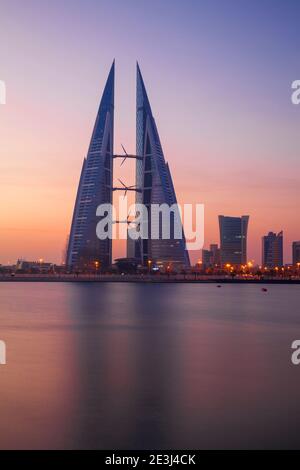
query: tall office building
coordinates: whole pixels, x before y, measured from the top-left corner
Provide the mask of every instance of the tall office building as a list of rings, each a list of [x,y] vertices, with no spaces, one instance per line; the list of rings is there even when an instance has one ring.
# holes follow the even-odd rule
[[[71,269],[90,269],[94,266],[106,267],[111,264],[112,243],[110,239],[100,240],[96,234],[96,226],[100,219],[96,214],[97,207],[103,203],[112,203],[113,152],[114,110],[114,63],[113,63],[107,80],[99,108],[87,155],[83,163],[76,200],[73,215],[68,247],[66,264]]]
[[[292,245],[292,253],[293,265],[296,266],[300,263],[300,241],[294,241]]]
[[[226,264],[237,265],[246,264],[247,260],[247,235],[249,216],[244,214],[242,217],[231,217],[220,215],[219,218],[220,240],[220,257],[222,266]]]
[[[283,266],[283,233],[282,231],[277,234],[269,231],[268,235],[262,237],[262,264],[264,267],[273,268]]]
[[[159,222],[158,230],[160,235],[158,239],[151,238],[151,225],[155,222],[151,220],[150,209],[151,204],[167,204],[169,207],[177,203],[177,201],[169,167],[165,160],[159,136],[139,66],[137,64],[137,87],[136,110],[136,151],[137,155],[143,158],[136,161],[136,187],[140,191],[136,193],[136,202],[144,204],[148,210],[148,218],[149,238],[137,241],[135,245],[136,249],[136,255],[145,266],[150,261],[163,264],[171,263],[174,265],[190,266],[189,256],[186,248],[184,235],[182,230],[183,237],[175,239],[174,232],[174,221],[171,220],[171,237],[168,239],[163,239],[161,235],[161,219]]]

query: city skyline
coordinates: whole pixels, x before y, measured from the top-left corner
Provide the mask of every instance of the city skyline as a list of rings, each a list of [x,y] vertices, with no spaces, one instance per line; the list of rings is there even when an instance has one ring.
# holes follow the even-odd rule
[[[284,263],[291,262],[291,243],[299,238],[298,205],[300,190],[296,176],[299,172],[299,107],[292,105],[290,98],[291,82],[299,77],[299,62],[290,47],[297,37],[296,4],[277,6],[271,18],[268,13],[269,3],[243,8],[233,1],[231,13],[219,3],[217,16],[212,2],[202,2],[201,11],[197,2],[190,2],[188,8],[179,2],[155,2],[156,8],[147,8],[147,23],[140,29],[141,16],[146,14],[132,1],[126,9],[121,2],[92,2],[73,5],[71,18],[61,13],[69,11],[71,2],[46,4],[30,0],[26,6],[18,5],[19,16],[15,14],[14,2],[4,2],[1,15],[0,50],[2,57],[1,77],[7,85],[7,104],[0,107],[1,212],[0,231],[0,263],[14,262],[18,258],[37,259],[41,257],[60,263],[69,228],[81,162],[85,154],[99,94],[112,58],[116,56],[119,73],[116,88],[118,103],[118,117],[116,121],[115,150],[119,152],[121,141],[127,149],[134,150],[134,78],[133,65],[138,57],[147,78],[148,90],[154,108],[166,159],[170,162],[179,202],[204,203],[206,211],[205,232],[205,245],[219,241],[217,215],[224,213],[234,216],[244,213],[250,214],[248,257],[259,263],[261,258],[261,237],[270,231],[284,231]],[[115,23],[114,35],[107,48],[100,47],[109,33],[105,23],[95,28],[100,17],[108,18]],[[112,256],[116,258],[125,253],[126,245],[119,242]],[[127,180],[132,182],[133,168],[126,164]],[[201,256],[200,252],[192,254],[192,264]],[[126,37],[122,31],[125,19],[128,26]],[[181,37],[174,33],[179,27],[185,34]],[[36,11],[43,11],[36,22]],[[33,21],[37,29],[28,28]],[[206,23],[216,25],[208,30]],[[157,33],[153,37],[152,30],[155,25]],[[11,44],[9,55],[5,44]],[[281,35],[275,34],[280,26]]]
[[[0,0],[0,446],[6,461],[13,451],[30,451],[29,461],[41,463],[41,450],[91,451],[103,464],[139,468],[161,464],[175,470],[180,465],[201,465],[204,450],[300,450],[300,338],[299,332],[300,260],[300,134],[300,66],[297,46],[300,34],[300,0],[51,0]],[[37,460],[30,456],[37,449]]]

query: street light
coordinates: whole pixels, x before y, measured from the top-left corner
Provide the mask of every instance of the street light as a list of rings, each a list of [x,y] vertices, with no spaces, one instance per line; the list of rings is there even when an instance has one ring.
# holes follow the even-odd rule
[[[96,275],[100,266],[100,262],[97,260],[94,262],[95,265]]]

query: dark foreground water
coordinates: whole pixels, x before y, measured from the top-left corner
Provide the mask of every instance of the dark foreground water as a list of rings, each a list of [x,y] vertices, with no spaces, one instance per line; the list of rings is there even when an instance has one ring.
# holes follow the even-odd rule
[[[205,448],[300,447],[300,366],[291,365],[291,342],[300,338],[300,286],[270,285],[264,294],[259,285],[224,285],[219,289],[214,285],[162,285],[124,284],[2,283],[0,287],[0,338],[7,343],[7,365],[0,367],[0,448],[93,448],[124,449]]]

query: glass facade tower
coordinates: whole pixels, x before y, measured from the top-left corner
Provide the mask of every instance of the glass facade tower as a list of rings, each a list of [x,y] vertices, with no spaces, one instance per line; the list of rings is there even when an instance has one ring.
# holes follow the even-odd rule
[[[247,235],[249,216],[245,215],[241,217],[231,217],[220,215],[219,217],[220,239],[220,243],[221,265],[223,266],[227,264],[236,265],[246,264],[247,260]]]
[[[67,251],[66,264],[71,271],[105,268],[112,264],[112,240],[108,238],[101,240],[97,237],[96,228],[98,223],[101,219],[96,215],[97,207],[102,204],[111,204],[113,191],[119,188],[113,188],[113,174],[114,106],[114,85],[115,67],[113,62],[104,90],[97,115],[87,155],[83,162],[73,215]],[[135,255],[144,266],[150,261],[158,263],[186,266],[190,265],[189,257],[186,247],[181,221],[179,227],[183,237],[175,237],[174,216],[170,216],[171,234],[169,238],[160,237],[151,239],[151,226],[154,226],[150,208],[152,204],[172,206],[177,203],[175,192],[168,164],[165,161],[158,133],[140,70],[137,64],[137,107],[136,152],[138,157],[136,161],[136,202],[144,204],[149,210],[149,238],[133,242],[129,239],[131,256]],[[161,234],[161,218],[158,223]]]
[[[294,266],[297,266],[300,262],[300,241],[294,241],[292,245],[292,261]]]
[[[282,231],[277,234],[269,231],[268,235],[262,237],[262,266],[272,268],[275,267],[283,267],[283,233]]]
[[[115,67],[113,62],[104,90],[97,115],[87,155],[83,163],[74,210],[68,246],[66,263],[69,269],[78,270],[106,267],[111,264],[112,244],[110,239],[101,240],[97,238],[96,231],[97,224],[100,219],[96,215],[97,206],[104,203],[112,203],[113,161],[114,101],[114,83]]]
[[[138,63],[137,65],[137,85],[136,108],[136,154],[143,158],[136,161],[136,187],[140,190],[136,194],[136,202],[144,204],[148,210],[148,223],[149,235],[148,239],[140,240],[136,242],[136,256],[144,266],[150,262],[154,262],[158,264],[172,264],[172,266],[190,266],[189,256],[185,244],[184,234],[182,229],[182,238],[175,238],[174,233],[174,220],[170,220],[171,232],[171,237],[165,240],[161,235],[162,229],[161,225],[158,229],[160,236],[158,239],[151,238],[151,226],[154,222],[151,218],[150,208],[152,204],[167,204],[169,207],[177,203],[177,201],[169,167],[165,160],[159,136],[144,83]],[[157,223],[162,224],[162,219]]]

